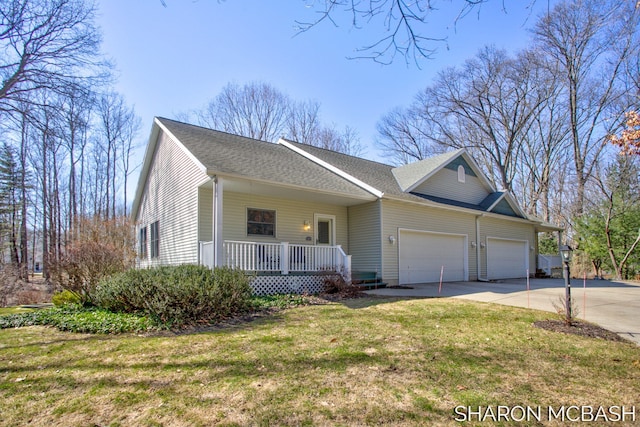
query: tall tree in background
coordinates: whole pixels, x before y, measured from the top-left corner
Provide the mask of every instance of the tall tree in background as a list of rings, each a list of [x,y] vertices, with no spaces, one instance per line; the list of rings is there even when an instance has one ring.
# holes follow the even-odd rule
[[[97,107],[99,139],[104,142],[104,158],[106,162],[101,170],[106,183],[105,189],[106,193],[104,211],[102,206],[98,207],[106,218],[115,218],[117,214],[117,189],[124,186],[124,203],[126,216],[126,186],[129,173],[131,152],[135,146],[134,139],[140,127],[140,121],[133,109],[127,106],[123,97],[119,94],[111,92],[103,95],[99,100]],[[123,181],[119,182],[119,176]]]
[[[598,180],[598,192],[594,192],[594,196],[589,198],[590,202],[586,204],[584,218],[580,217],[577,222],[577,227],[580,237],[580,249],[585,251],[590,257],[595,268],[603,263],[609,265],[615,273],[617,279],[627,279],[634,276],[640,260],[640,179],[640,168],[637,157],[628,157],[620,155],[615,160],[607,169],[603,178]]]
[[[106,63],[100,53],[100,45],[101,37],[94,24],[96,8],[92,1],[64,0],[0,0],[0,111],[14,111],[19,103],[37,103],[38,98],[30,95],[34,92],[46,90],[55,92],[64,91],[73,86],[79,86],[107,77]]]
[[[95,97],[90,92],[71,89],[65,97],[61,98],[61,137],[68,160],[68,185],[67,189],[68,199],[68,211],[67,226],[70,233],[75,237],[77,230],[77,222],[84,212],[83,189],[84,163],[90,125],[89,121],[94,105]]]
[[[20,242],[19,237],[22,211],[21,207],[20,176],[15,150],[5,142],[0,149],[0,226],[2,230],[8,237],[9,255],[12,263],[21,271],[23,270],[23,262],[19,246]]]
[[[394,110],[379,124],[378,129],[381,133],[381,146],[393,157],[403,159],[424,158],[436,152],[452,148],[468,148],[484,165],[498,187],[511,190],[517,164],[521,161],[522,147],[521,142],[532,126],[532,120],[538,113],[545,100],[544,92],[538,87],[546,83],[537,78],[526,57],[511,58],[502,50],[487,46],[460,68],[450,68],[438,74],[434,83],[418,95],[410,108],[404,113]]]
[[[585,190],[587,183],[594,173],[607,139],[620,121],[621,112],[627,110],[631,101],[628,96],[627,85],[622,82],[627,62],[637,59],[640,46],[638,35],[640,12],[633,1],[603,0],[573,0],[559,3],[536,23],[533,33],[540,50],[553,59],[554,69],[559,71],[567,102],[570,136],[576,184],[575,211],[578,215],[582,213],[585,200]]]
[[[275,142],[282,136],[302,143],[354,155],[360,154],[362,150],[356,131],[346,126],[343,131],[338,130],[335,125],[329,126],[323,124],[320,117],[320,104],[314,101],[294,102],[285,94],[269,84],[262,82],[254,82],[242,86],[230,83],[202,110],[195,112],[196,121],[203,126],[263,141]],[[190,119],[187,114],[185,120]]]
[[[100,52],[101,33],[95,24],[96,6],[93,0],[0,0],[0,130],[4,138],[6,166],[2,185],[12,190],[3,199],[4,210],[12,214],[2,216],[11,227],[0,229],[1,254],[11,254],[0,259],[0,263],[10,260],[25,281],[28,262],[33,267],[40,252],[44,277],[50,278],[50,267],[61,259],[71,242],[79,237],[81,219],[92,218],[97,222],[126,213],[126,191],[127,179],[133,169],[130,162],[140,121],[120,95],[111,93],[111,67]],[[98,101],[104,98],[112,99],[106,120]]]
[[[564,164],[568,155],[566,145],[568,129],[566,125],[568,112],[561,96],[562,88],[558,81],[559,77],[552,67],[545,63],[546,59],[542,51],[530,49],[521,53],[521,57],[528,65],[531,77],[537,83],[528,89],[537,92],[531,97],[541,103],[531,117],[527,132],[521,134],[518,142],[521,146],[521,161],[516,164],[516,169],[514,191],[526,211],[548,221],[554,218],[562,218],[564,198],[552,195],[563,195],[563,188],[568,178]]]
[[[634,2],[567,0],[558,3],[535,23],[533,34],[533,45],[511,57],[498,49],[486,48],[462,66],[443,70],[428,87],[417,95],[410,107],[393,109],[378,124],[378,145],[394,163],[403,163],[427,157],[447,149],[465,147],[482,163],[496,186],[511,190],[527,212],[541,216],[546,220],[571,226],[573,213],[580,215],[590,179],[606,159],[608,137],[621,124],[621,113],[637,105],[640,39],[638,29],[640,11]]]
[[[258,83],[254,82],[243,86],[233,83],[227,84],[215,98],[208,104],[204,110],[197,113],[200,124],[215,129],[264,141],[275,141],[283,135],[288,118],[290,101],[287,96],[270,85],[265,83]]]

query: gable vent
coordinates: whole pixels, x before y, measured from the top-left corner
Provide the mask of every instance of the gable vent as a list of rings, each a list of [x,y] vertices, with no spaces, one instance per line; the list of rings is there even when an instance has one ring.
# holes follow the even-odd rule
[[[464,166],[462,165],[458,165],[457,172],[458,182],[463,183],[465,183],[465,179],[466,175]]]

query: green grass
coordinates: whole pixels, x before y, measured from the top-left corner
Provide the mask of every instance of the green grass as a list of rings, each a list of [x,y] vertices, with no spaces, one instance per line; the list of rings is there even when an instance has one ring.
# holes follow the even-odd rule
[[[474,425],[454,422],[454,408],[458,405],[525,405],[546,406],[573,405],[637,405],[640,392],[640,348],[630,343],[616,343],[555,333],[533,327],[532,322],[549,317],[548,313],[502,306],[445,299],[403,300],[367,298],[331,304],[296,307],[249,323],[192,334],[163,333],[156,336],[75,334],[39,326],[0,330],[0,425],[139,425],[143,426],[274,425]]]

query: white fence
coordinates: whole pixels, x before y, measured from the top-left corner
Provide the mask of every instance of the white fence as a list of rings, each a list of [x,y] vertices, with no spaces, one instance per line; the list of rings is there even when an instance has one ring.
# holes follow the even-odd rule
[[[225,266],[241,269],[245,271],[266,272],[285,274],[292,272],[311,272],[332,271],[339,272],[344,275],[349,273],[351,268],[351,256],[344,253],[340,245],[334,246],[323,246],[292,244],[287,242],[277,243],[268,243],[241,241],[223,241],[223,262]],[[210,267],[214,266],[213,257],[213,242],[200,242],[200,263]]]
[[[538,254],[538,269],[545,271],[547,275],[551,276],[553,268],[562,268],[562,259],[560,255],[546,255]]]

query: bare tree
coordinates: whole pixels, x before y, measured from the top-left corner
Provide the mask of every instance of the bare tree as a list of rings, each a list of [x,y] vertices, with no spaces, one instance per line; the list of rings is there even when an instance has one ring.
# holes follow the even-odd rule
[[[376,143],[381,150],[383,156],[389,158],[391,163],[397,165],[406,164],[414,161],[421,160],[446,151],[447,147],[437,141],[451,139],[439,133],[445,129],[438,126],[439,120],[444,120],[435,110],[432,103],[427,100],[429,94],[423,94],[409,108],[403,108],[397,107],[385,115],[376,125],[378,136]]]
[[[34,103],[39,99],[28,95],[34,91],[47,90],[56,92],[67,89],[71,86],[84,84],[88,80],[105,79],[108,74],[107,64],[99,54],[100,34],[94,24],[96,8],[92,1],[62,0],[0,0],[0,105],[0,111],[14,111],[18,102]]]
[[[286,136],[294,141],[306,143],[316,138],[322,127],[320,116],[320,104],[316,101],[304,101],[291,104],[291,110],[288,116],[286,127]]]
[[[526,211],[540,217],[546,221],[551,221],[552,203],[558,204],[563,192],[555,192],[556,197],[552,199],[551,194],[554,184],[553,180],[559,176],[559,170],[569,160],[567,146],[568,129],[567,124],[567,109],[562,97],[562,88],[558,81],[559,77],[557,72],[550,72],[551,67],[545,64],[545,57],[542,52],[535,50],[527,50],[520,55],[530,71],[533,79],[537,81],[536,85],[529,89],[538,92],[532,97],[541,101],[536,113],[531,116],[531,124],[522,139],[522,154],[515,180],[517,189],[514,193],[520,195],[521,204]]]
[[[307,22],[297,21],[298,28],[303,33],[327,21],[335,26],[339,26],[339,22],[346,13],[349,17],[349,24],[356,29],[373,26],[381,29],[382,35],[376,40],[358,49],[356,58],[368,58],[383,64],[391,64],[397,55],[403,56],[406,63],[413,62],[417,65],[421,59],[431,58],[436,52],[438,47],[445,44],[446,38],[440,35],[426,35],[430,27],[428,23],[430,19],[437,19],[438,15],[442,16],[442,12],[434,0],[420,0],[416,1],[398,0],[326,0],[318,2],[313,2],[313,8],[317,14],[317,18]],[[455,22],[478,8],[489,0],[461,0],[455,21]]]
[[[82,176],[84,158],[87,145],[90,122],[90,118],[95,100],[92,94],[74,87],[62,100],[60,112],[62,116],[63,127],[61,136],[63,145],[67,151],[68,161],[68,185],[67,189],[68,199],[68,219],[67,224],[68,230],[75,234],[78,220],[83,215],[82,191],[83,187]]]
[[[283,137],[302,143],[354,155],[361,154],[362,150],[356,131],[348,126],[341,131],[334,125],[327,125],[322,122],[320,112],[320,104],[315,100],[293,101],[289,96],[267,83],[261,82],[254,82],[246,85],[229,84],[202,110],[194,112],[196,122],[200,125],[227,132],[269,142],[274,142]],[[190,120],[190,114],[183,114],[182,119]]]
[[[486,163],[486,168],[498,187],[510,190],[522,152],[521,142],[532,126],[532,119],[542,106],[544,99],[536,88],[539,84],[524,57],[510,58],[503,50],[487,47],[460,68],[449,68],[438,74],[434,83],[418,95],[409,111],[404,114],[394,111],[379,124],[378,128],[381,132],[382,146],[396,152],[395,156],[401,158],[423,158],[447,148],[469,148],[480,161]]]
[[[583,212],[586,184],[593,175],[605,147],[607,138],[622,121],[621,117],[629,102],[624,83],[626,64],[631,60],[638,60],[638,30],[640,12],[633,1],[571,0],[559,3],[535,25],[533,32],[538,46],[552,60],[553,67],[559,71],[567,101],[569,127],[576,183],[575,212],[579,215]]]
[[[286,130],[284,135],[288,138],[298,142],[347,154],[356,156],[362,154],[363,148],[360,144],[358,135],[356,130],[348,126],[341,131],[334,125],[331,126],[322,124],[320,116],[320,104],[315,101],[306,101],[293,104],[289,113],[287,123]]]
[[[110,92],[101,96],[97,106],[98,126],[95,130],[98,146],[105,152],[104,159],[107,161],[103,170],[105,175],[100,178],[104,180],[105,201],[104,212],[104,218],[116,218],[118,202],[117,196],[118,189],[124,182],[124,203],[126,207],[126,186],[129,173],[131,153],[134,147],[134,139],[140,127],[140,121],[133,109],[128,107],[122,95],[114,92]]]
[[[196,113],[198,121],[201,125],[231,133],[265,141],[275,141],[283,136],[290,111],[289,106],[291,102],[287,96],[269,84],[255,82],[242,86],[232,83],[226,85],[222,90],[207,106],[204,110]]]

